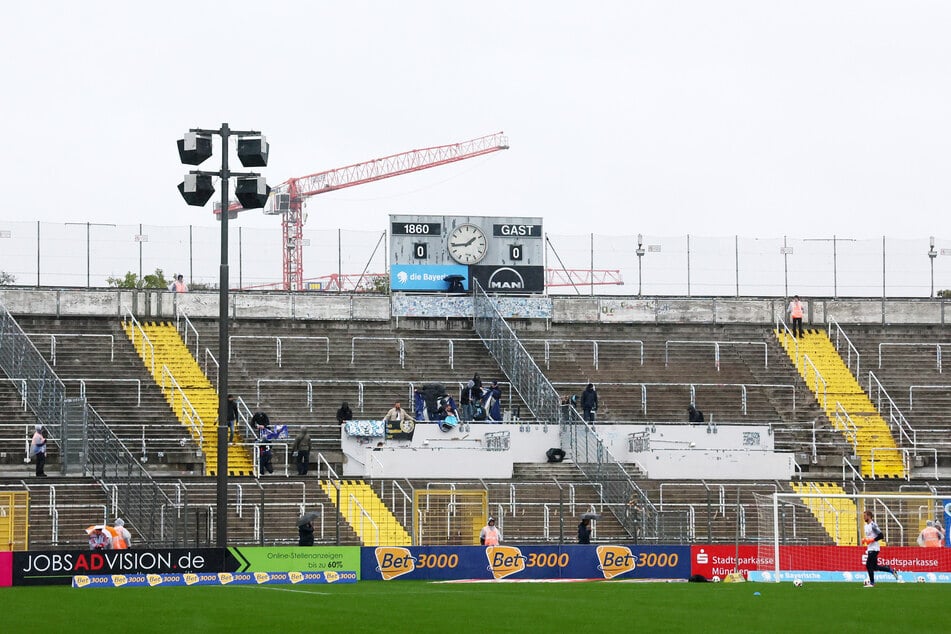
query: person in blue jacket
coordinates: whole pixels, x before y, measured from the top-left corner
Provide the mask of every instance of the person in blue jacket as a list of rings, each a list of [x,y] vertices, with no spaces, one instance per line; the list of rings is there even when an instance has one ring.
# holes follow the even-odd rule
[[[501,407],[500,401],[502,394],[501,390],[498,385],[498,381],[493,380],[489,388],[485,392],[483,399],[483,406],[487,414],[487,419],[494,422],[501,422],[502,418]]]

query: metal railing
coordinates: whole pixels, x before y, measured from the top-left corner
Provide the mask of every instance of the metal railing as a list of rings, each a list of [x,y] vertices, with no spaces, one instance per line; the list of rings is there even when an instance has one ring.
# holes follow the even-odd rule
[[[916,430],[910,424],[874,373],[869,370],[868,375],[868,392],[869,398],[876,407],[879,414],[885,419],[889,426],[897,429],[900,446],[907,442],[913,448],[916,456],[918,447]]]
[[[591,344],[592,348],[592,364],[595,370],[599,369],[600,363],[600,346],[619,345],[635,345],[639,347],[639,365],[644,365],[644,345],[643,340],[631,339],[553,339],[521,338],[522,343],[544,343],[543,357],[545,361],[546,368],[550,368],[551,352],[551,344],[571,344],[576,343],[587,344]]]
[[[43,337],[50,337],[50,362],[52,366],[57,366],[57,340],[65,338],[108,338],[110,349],[110,362],[114,361],[114,336],[110,334],[60,333],[29,333],[30,338]]]
[[[914,409],[914,404],[913,402],[915,390],[935,390],[951,394],[951,385],[911,385],[909,388],[908,402],[910,411]]]
[[[235,347],[232,342],[239,340],[263,340],[267,341],[274,340],[276,344],[276,362],[279,367],[283,367],[283,346],[282,342],[286,340],[313,341],[320,341],[324,343],[325,353],[325,363],[329,363],[330,357],[330,349],[329,338],[325,336],[275,336],[253,335],[231,335],[229,338],[229,362],[233,359],[235,352]]]
[[[828,335],[835,348],[841,355],[840,346],[840,338],[846,343],[846,352],[845,359],[847,368],[851,370],[854,376],[858,377],[860,373],[860,354],[847,335],[841,327],[834,319],[830,319],[828,323]]]
[[[714,348],[714,362],[716,370],[720,372],[721,362],[721,355],[720,350],[722,346],[762,346],[764,353],[764,368],[768,367],[768,347],[766,342],[740,341],[707,341],[685,340],[669,340],[665,342],[665,356],[664,354],[665,367],[669,366],[669,353],[671,345],[686,346],[691,346],[712,345]],[[695,359],[690,360],[695,361]]]
[[[603,501],[608,504],[627,531],[636,538],[640,529],[646,539],[659,538],[662,533],[661,518],[658,510],[611,453],[606,443],[601,439],[592,425],[586,421],[573,406],[562,407],[560,395],[538,366],[499,311],[495,303],[476,280],[473,286],[473,326],[515,390],[537,419],[551,424],[560,423],[561,448],[565,450],[590,483],[601,485],[603,493]],[[642,510],[638,517],[628,511],[630,505]]]
[[[880,342],[878,348],[878,368],[881,369],[882,367],[883,352],[886,347],[892,347],[935,348],[936,364],[936,368],[939,373],[943,373],[942,356],[942,347],[947,346],[951,347],[951,343],[917,342]]]

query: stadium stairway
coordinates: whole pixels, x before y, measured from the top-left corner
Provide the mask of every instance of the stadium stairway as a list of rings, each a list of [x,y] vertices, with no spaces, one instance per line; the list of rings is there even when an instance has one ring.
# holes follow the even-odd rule
[[[133,336],[134,325],[130,322],[124,322],[122,327],[160,388],[165,383],[163,391],[166,400],[179,421],[188,428],[194,440],[199,443],[205,458],[205,475],[217,476],[217,434],[219,401],[217,392],[181,339],[174,325],[163,323],[142,323],[141,327],[154,351],[154,369],[146,357],[146,344],[139,335]],[[235,443],[228,448],[229,476],[254,475],[251,454],[239,444],[241,440],[236,429]],[[168,388],[169,378],[163,379],[163,368],[168,368],[197,417],[196,424],[200,429],[200,434],[190,425],[191,410],[183,403],[178,391]]]
[[[836,483],[830,482],[808,482],[802,483],[792,482],[791,486],[793,491],[801,496],[802,502],[813,514],[836,545],[841,546],[854,546],[858,544],[858,510],[853,500],[845,498],[831,498],[825,496],[834,495],[846,495],[846,491]]]
[[[849,440],[854,434],[855,452],[861,459],[861,472],[863,477],[886,478],[905,478],[907,474],[901,451],[898,448],[885,420],[877,413],[875,407],[843,360],[826,334],[820,330],[808,330],[798,339],[777,330],[776,334],[781,345],[786,351],[829,419]],[[839,404],[852,422],[837,424],[843,419]],[[825,384],[821,385],[814,375],[818,372]]]
[[[358,535],[363,546],[412,546],[411,538],[404,528],[371,487],[364,481],[340,480],[339,484],[341,488],[339,500],[340,508],[338,510]],[[333,503],[337,503],[337,490],[330,480],[321,481],[322,488]]]

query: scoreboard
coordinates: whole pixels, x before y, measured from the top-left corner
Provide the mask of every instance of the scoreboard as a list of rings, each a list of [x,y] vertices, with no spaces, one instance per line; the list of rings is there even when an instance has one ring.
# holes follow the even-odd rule
[[[392,291],[469,291],[475,279],[487,291],[493,293],[540,293],[544,291],[544,235],[541,217],[440,216],[436,215],[400,215],[390,214],[390,287]]]

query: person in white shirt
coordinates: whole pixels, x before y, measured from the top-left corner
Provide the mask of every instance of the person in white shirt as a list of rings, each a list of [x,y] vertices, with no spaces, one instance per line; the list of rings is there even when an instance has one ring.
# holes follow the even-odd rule
[[[884,535],[874,520],[872,512],[869,509],[864,512],[864,538],[862,542],[867,548],[865,553],[866,561],[866,569],[868,573],[868,578],[865,583],[865,587],[875,587],[875,581],[874,572],[879,571],[888,572],[894,576],[896,580],[900,580],[899,573],[889,566],[882,566],[878,564],[878,558],[880,550],[880,541],[884,540]]]

